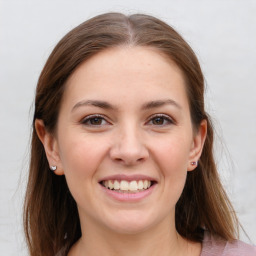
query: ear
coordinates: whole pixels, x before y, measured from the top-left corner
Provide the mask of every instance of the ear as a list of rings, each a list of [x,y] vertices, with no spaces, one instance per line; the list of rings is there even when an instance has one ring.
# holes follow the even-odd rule
[[[198,162],[202,152],[207,133],[207,122],[204,118],[203,122],[202,120],[199,127],[197,130],[194,135],[192,144],[190,152],[188,165],[187,170],[189,171],[193,171],[197,166],[197,162]]]
[[[39,119],[36,119],[35,122],[35,128],[38,136],[44,147],[46,155],[48,160],[49,166],[57,166],[57,170],[53,172],[57,175],[62,175],[64,174],[62,166],[60,159],[59,154],[58,144],[56,138],[52,135],[54,134],[49,133],[46,129],[43,121]]]

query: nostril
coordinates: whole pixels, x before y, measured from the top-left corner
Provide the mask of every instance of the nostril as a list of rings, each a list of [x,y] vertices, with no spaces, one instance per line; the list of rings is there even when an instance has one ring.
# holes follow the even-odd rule
[[[145,161],[148,157],[149,153],[145,146],[141,144],[138,140],[133,139],[129,140],[127,138],[126,143],[117,143],[113,144],[109,152],[110,158],[117,163],[122,163],[127,165],[131,165],[141,163]]]
[[[120,158],[116,158],[114,159],[118,162],[122,162],[124,161]]]
[[[116,157],[115,159],[114,157],[114,161],[118,163],[121,163],[127,165],[133,165],[137,163],[141,163],[145,160],[142,156],[142,158],[135,159],[137,158],[127,158],[129,157],[120,158]]]

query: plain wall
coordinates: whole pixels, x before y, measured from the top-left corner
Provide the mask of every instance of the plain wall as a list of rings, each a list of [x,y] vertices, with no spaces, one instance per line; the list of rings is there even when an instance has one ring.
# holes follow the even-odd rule
[[[216,155],[220,173],[240,220],[252,241],[256,243],[256,152],[255,148],[256,140],[256,85],[256,1],[242,0],[224,0],[220,1],[202,0],[194,0],[122,1],[113,0],[105,1],[88,1],[46,0],[42,1],[32,0],[27,1],[1,0],[0,5],[0,146],[0,255],[26,255],[25,246],[22,230],[22,203],[28,166],[30,129],[32,116],[30,110],[38,77],[43,66],[50,52],[61,37],[71,29],[88,18],[103,12],[118,11],[129,14],[139,12],[151,14],[162,19],[176,28],[190,44],[195,51],[199,59],[206,78],[207,90],[207,109],[213,118],[217,133],[216,142]],[[248,242],[247,238],[242,233],[241,238]]]

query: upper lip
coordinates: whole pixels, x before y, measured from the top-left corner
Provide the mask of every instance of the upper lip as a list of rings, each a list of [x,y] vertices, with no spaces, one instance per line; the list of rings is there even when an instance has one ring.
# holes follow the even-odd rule
[[[99,182],[105,181],[108,180],[115,180],[122,181],[120,180],[132,181],[147,180],[156,182],[156,179],[152,177],[145,175],[137,174],[133,175],[117,174],[118,175],[113,175],[107,176],[99,180]]]

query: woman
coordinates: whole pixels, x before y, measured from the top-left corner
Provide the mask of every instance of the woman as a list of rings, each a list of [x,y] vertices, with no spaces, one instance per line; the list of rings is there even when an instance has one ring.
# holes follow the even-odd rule
[[[204,109],[204,79],[197,59],[192,50],[179,34],[166,24],[154,17],[143,15],[126,16],[118,13],[109,13],[92,18],[69,32],[57,45],[50,56],[39,78],[36,93],[29,178],[24,209],[24,224],[30,255],[132,255],[203,255],[256,255],[256,249],[237,240],[238,234],[238,222],[234,211],[220,182],[213,156],[213,131],[210,119]]]

